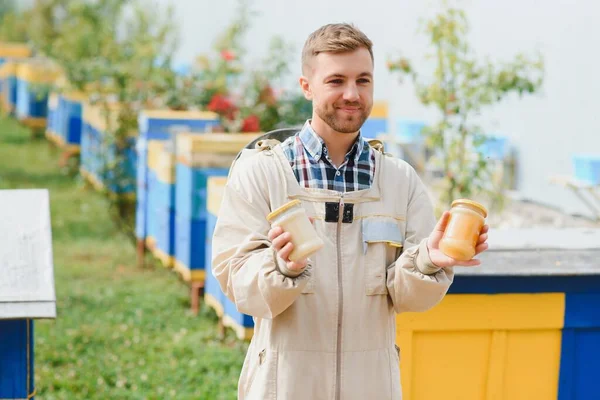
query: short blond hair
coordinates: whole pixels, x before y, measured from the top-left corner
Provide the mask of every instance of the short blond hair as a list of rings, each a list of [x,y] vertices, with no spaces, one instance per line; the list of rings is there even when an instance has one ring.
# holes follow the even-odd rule
[[[328,24],[321,27],[309,35],[304,45],[302,53],[302,71],[305,72],[307,66],[311,60],[319,54],[324,52],[337,53],[351,52],[360,48],[365,48],[369,51],[372,60],[374,60],[372,46],[372,41],[360,30],[351,24],[343,23],[338,23],[334,24]]]

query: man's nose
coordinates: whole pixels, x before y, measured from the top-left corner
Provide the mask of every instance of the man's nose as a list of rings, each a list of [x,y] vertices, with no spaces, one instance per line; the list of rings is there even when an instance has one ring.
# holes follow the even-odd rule
[[[357,101],[359,98],[359,94],[357,86],[354,84],[350,83],[345,88],[343,96],[344,100],[349,101]]]

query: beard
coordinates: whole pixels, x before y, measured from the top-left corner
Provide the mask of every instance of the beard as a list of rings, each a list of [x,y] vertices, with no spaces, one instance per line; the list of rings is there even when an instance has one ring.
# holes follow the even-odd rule
[[[360,129],[370,114],[370,110],[368,110],[356,103],[345,103],[344,106],[356,107],[360,107],[359,113],[344,115],[339,115],[337,108],[339,106],[334,106],[330,108],[324,107],[316,107],[315,112],[326,124],[336,132],[345,133],[355,133]]]

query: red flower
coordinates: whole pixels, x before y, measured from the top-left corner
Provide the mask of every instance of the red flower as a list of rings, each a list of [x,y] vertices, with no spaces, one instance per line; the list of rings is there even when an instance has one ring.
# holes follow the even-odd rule
[[[244,119],[242,123],[241,131],[244,132],[258,132],[260,129],[260,121],[257,115],[250,115]]]
[[[227,98],[224,96],[219,94],[215,94],[212,98],[210,102],[207,107],[208,110],[231,119],[232,119],[237,109],[235,105]]]
[[[231,61],[235,59],[235,53],[229,50],[222,50],[221,53],[221,57],[226,61]]]

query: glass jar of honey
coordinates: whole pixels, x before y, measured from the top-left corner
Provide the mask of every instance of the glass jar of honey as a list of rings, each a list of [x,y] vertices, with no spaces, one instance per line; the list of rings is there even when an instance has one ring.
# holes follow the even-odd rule
[[[456,260],[463,261],[471,260],[475,256],[476,248],[480,233],[485,223],[485,219],[487,216],[487,211],[485,207],[479,203],[466,199],[458,199],[452,203],[450,211],[450,217],[442,238],[439,245],[441,251],[446,255]]]
[[[272,227],[279,226],[286,232],[291,233],[291,241],[294,247],[289,256],[290,261],[298,261],[309,257],[323,247],[324,243],[317,233],[301,204],[301,200],[294,200],[285,204],[269,214],[266,219],[271,223]]]

